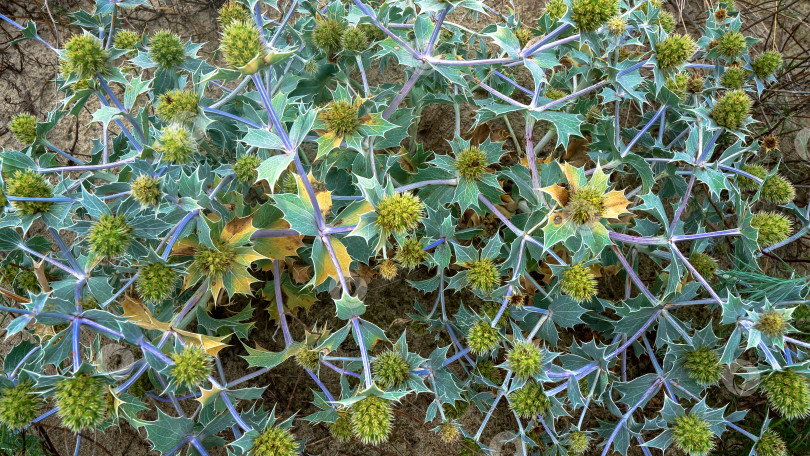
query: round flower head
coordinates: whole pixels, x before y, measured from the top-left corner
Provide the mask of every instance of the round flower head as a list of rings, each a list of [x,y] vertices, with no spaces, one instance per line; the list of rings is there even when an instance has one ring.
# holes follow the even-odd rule
[[[604,195],[599,190],[589,187],[585,187],[575,191],[570,194],[569,200],[564,209],[570,213],[574,222],[581,225],[592,223],[600,219],[605,206],[604,199]]]
[[[215,278],[223,276],[230,268],[236,256],[236,252],[233,249],[230,244],[223,242],[215,242],[215,248],[202,247],[197,250],[195,254],[195,264],[206,277]]]
[[[101,424],[105,417],[108,405],[107,396],[107,388],[100,378],[84,375],[81,375],[59,381],[56,385],[55,394],[58,410],[57,414],[61,418],[64,425],[73,432],[79,432],[83,430],[96,427]]]
[[[500,383],[501,378],[500,371],[491,360],[483,359],[476,362],[475,369],[481,376],[489,381],[494,384]],[[469,404],[468,402],[463,404]]]
[[[487,160],[486,153],[476,146],[471,146],[460,151],[455,160],[455,166],[458,171],[458,175],[468,181],[476,180],[482,177],[487,171]]]
[[[714,277],[717,267],[717,260],[714,258],[704,253],[696,252],[690,255],[689,262],[701,276],[707,280],[709,280]]]
[[[218,11],[218,20],[221,27],[224,28],[236,21],[246,21],[251,20],[251,15],[247,8],[241,3],[235,0],[230,0],[223,4]]]
[[[676,447],[690,456],[706,456],[714,447],[714,435],[708,422],[698,416],[692,415],[678,416],[672,428],[673,434],[673,439]]]
[[[596,124],[600,119],[602,115],[602,110],[598,106],[594,105],[587,111],[586,116],[586,122],[590,124]]]
[[[693,93],[701,93],[704,89],[705,80],[701,75],[697,74],[693,74],[689,79],[688,83],[686,88],[688,92]]]
[[[394,260],[388,259],[384,259],[378,266],[378,270],[381,277],[386,280],[392,280],[396,276],[398,272],[398,268],[397,264]]]
[[[533,37],[533,33],[531,29],[522,25],[521,27],[515,29],[514,32],[515,35],[518,39],[519,44],[521,48],[524,48]]]
[[[153,60],[157,63],[160,68],[167,69],[173,68],[183,63],[185,59],[185,51],[179,37],[171,32],[166,30],[162,30],[155,33],[149,40],[149,49]]]
[[[351,409],[351,418],[353,434],[364,443],[375,445],[387,441],[392,428],[393,414],[390,403],[385,399],[375,396],[369,396],[354,404]]]
[[[552,100],[558,100],[568,95],[566,91],[556,88],[549,88],[544,92],[544,96]]]
[[[616,15],[619,5],[617,0],[574,0],[572,3],[572,12],[571,17],[581,32],[593,32],[606,23],[612,17]]]
[[[540,372],[544,357],[542,351],[532,343],[528,341],[521,341],[514,344],[512,348],[507,354],[507,361],[510,369],[514,373],[516,378],[520,380],[525,380]]]
[[[763,138],[762,142],[762,146],[766,152],[779,148],[779,141],[777,137],[772,135],[768,135]]]
[[[145,301],[151,303],[159,303],[170,297],[175,288],[175,285],[179,276],[175,270],[162,263],[157,262],[143,266],[139,269],[138,278],[136,282],[136,289],[141,298]]]
[[[112,258],[119,256],[125,251],[130,244],[133,229],[128,224],[126,218],[122,215],[116,215],[104,214],[93,225],[90,229],[88,236],[91,251],[101,256]]]
[[[377,356],[372,362],[372,370],[375,381],[384,388],[397,388],[403,385],[410,376],[409,365],[398,351],[386,351]]]
[[[173,124],[165,127],[161,130],[156,149],[163,153],[163,160],[171,163],[180,164],[186,163],[190,161],[196,149],[194,141],[189,130],[180,125]]]
[[[257,155],[244,155],[239,157],[233,167],[236,178],[239,182],[250,184],[254,183],[258,177],[257,169],[261,163],[261,161]]]
[[[386,233],[394,233],[401,234],[415,229],[421,221],[424,211],[424,206],[418,197],[407,192],[404,192],[384,197],[378,204],[376,208],[377,215],[376,224]]]
[[[714,17],[716,21],[721,22],[725,20],[728,16],[728,10],[725,8],[718,8],[718,9],[714,11]]]
[[[722,56],[731,59],[738,57],[742,53],[746,46],[746,41],[744,36],[738,31],[729,31],[717,39],[717,43],[715,47]]]
[[[344,442],[348,441],[352,438],[353,434],[351,417],[348,411],[342,410],[338,410],[338,417],[336,421],[328,424],[331,435],[339,441]]]
[[[676,21],[673,15],[667,11],[659,11],[658,20],[657,18],[656,24],[660,26],[664,31],[668,33],[672,33],[675,29]]]
[[[735,65],[727,68],[723,74],[720,81],[723,86],[729,89],[741,89],[743,86],[749,73],[749,71],[739,66]]]
[[[613,16],[607,23],[607,28],[610,34],[614,36],[620,36],[625,33],[627,28],[627,24],[625,20],[620,16]]]
[[[501,303],[497,302],[488,301],[483,304],[481,309],[483,314],[488,318],[492,320],[497,316],[500,311]],[[511,311],[507,306],[501,314],[501,316],[496,323],[496,328],[500,328],[504,326],[508,322]]]
[[[265,429],[253,442],[253,447],[249,454],[252,456],[296,456],[300,454],[300,450],[299,445],[296,441],[294,436],[289,429],[285,429],[273,426]]]
[[[765,201],[776,204],[786,204],[790,202],[795,198],[796,194],[794,186],[784,177],[780,175],[774,175],[765,180],[762,186],[761,196]]]
[[[211,358],[203,349],[198,346],[189,344],[184,347],[181,352],[172,355],[172,360],[175,363],[171,370],[171,376],[178,384],[183,385],[189,388],[194,388],[200,385],[204,382],[211,371]]]
[[[305,72],[309,75],[314,75],[318,73],[319,67],[317,61],[313,60],[308,60],[305,64],[303,68]]]
[[[716,384],[721,378],[723,369],[719,356],[716,351],[704,346],[702,346],[686,354],[684,364],[689,376],[699,384],[704,386]]]
[[[751,226],[758,229],[758,235],[757,242],[761,248],[769,247],[786,239],[790,234],[792,230],[792,222],[785,216],[775,212],[759,212],[752,217]]]
[[[316,25],[312,33],[312,41],[316,47],[327,53],[333,53],[338,52],[341,48],[343,35],[345,28],[343,24],[336,20],[332,19],[316,20]]]
[[[584,454],[587,450],[590,445],[590,442],[588,436],[585,432],[578,430],[574,430],[569,433],[568,438],[568,454],[574,456],[578,456]]]
[[[768,171],[762,166],[754,164],[749,164],[740,168],[740,170],[761,179],[765,179],[767,177]],[[740,190],[756,190],[760,188],[760,184],[748,177],[742,175],[738,175],[737,180],[738,186]]]
[[[75,35],[66,43],[64,56],[67,64],[70,69],[81,77],[94,77],[97,73],[101,73],[105,70],[109,56],[102,43],[99,39],[89,34]]]
[[[149,206],[155,206],[159,203],[161,196],[160,182],[157,179],[147,175],[141,175],[131,182],[131,189],[133,198],[140,203],[140,205],[144,207]]]
[[[712,117],[718,125],[733,130],[738,129],[749,115],[752,104],[751,98],[742,90],[738,90],[740,89],[727,92],[716,102],[711,112]]]
[[[16,170],[11,178],[6,180],[6,189],[5,193],[10,196],[25,197],[50,198],[53,197],[53,191],[51,186],[44,176],[33,170]],[[23,215],[32,215],[47,211],[53,203],[49,201],[11,201],[12,206]]]
[[[751,65],[756,75],[763,79],[772,75],[782,66],[783,58],[781,53],[774,51],[767,51],[757,56],[752,62]]]
[[[580,302],[589,300],[597,293],[597,281],[590,268],[582,263],[577,263],[566,269],[560,282],[562,291],[576,301]]]
[[[695,52],[696,45],[693,39],[689,35],[674,34],[668,36],[664,39],[656,44],[656,55],[658,63],[660,69],[665,70],[671,70],[685,63],[690,56]]]
[[[359,112],[359,107],[346,100],[341,100],[328,103],[321,112],[321,116],[326,124],[327,130],[337,135],[344,135],[352,133],[360,125]]]
[[[239,20],[233,21],[224,27],[221,40],[220,47],[224,55],[226,63],[231,67],[239,69],[246,66],[264,52],[264,47],[261,41],[260,33],[253,21],[249,20]],[[257,65],[256,68],[252,68],[250,72],[254,72],[259,69]]]
[[[491,258],[483,258],[482,259],[473,261],[467,264],[468,269],[467,274],[467,283],[474,289],[484,293],[489,293],[496,289],[500,284],[500,275],[497,267]]]
[[[788,326],[788,321],[782,313],[776,310],[769,310],[760,314],[754,328],[758,330],[768,337],[773,338],[780,338],[787,332]]]
[[[453,443],[459,440],[461,433],[458,427],[455,423],[451,422],[443,422],[438,429],[438,433],[440,437],[443,442],[448,444]]]
[[[539,415],[544,415],[549,409],[551,404],[540,385],[534,381],[530,381],[519,389],[511,393],[508,397],[509,407],[522,418],[533,418]]]
[[[26,113],[21,113],[14,116],[9,124],[9,128],[12,132],[14,136],[21,144],[28,145],[32,144],[36,139],[37,135],[36,131],[37,121],[33,115]]]
[[[40,285],[35,273],[31,271],[25,270],[18,273],[14,280],[14,289],[19,293],[24,295],[29,292],[36,293],[40,293]]]
[[[160,95],[158,104],[156,110],[157,116],[166,121],[173,122],[190,122],[198,113],[198,108],[199,100],[196,92],[190,91],[184,91],[179,89],[175,89]]]
[[[318,351],[309,349],[305,347],[297,352],[295,356],[296,361],[298,365],[306,369],[315,370],[318,366],[320,360],[320,356]]]
[[[28,425],[39,415],[38,411],[42,403],[42,399],[34,390],[33,384],[29,382],[20,382],[16,386],[8,387],[0,391],[0,423],[13,429],[20,429]]]
[[[482,354],[492,351],[497,345],[500,338],[496,329],[491,327],[490,324],[485,321],[478,321],[470,328],[467,337],[467,344],[470,350],[474,354]]]
[[[364,23],[356,26],[363,31],[366,36],[368,40],[369,44],[385,39],[387,35],[378,27],[376,25],[368,23]]]
[[[672,92],[678,96],[682,101],[686,98],[687,92],[687,86],[689,81],[689,77],[687,73],[680,72],[672,76],[667,78],[665,82],[665,86]]]
[[[141,43],[141,35],[130,30],[119,30],[116,34],[114,38],[114,44],[115,48],[125,50],[131,50],[136,49],[137,45]]]
[[[543,14],[548,14],[550,18],[554,21],[558,20],[564,16],[567,10],[567,6],[563,0],[547,0],[543,10]]]
[[[769,402],[771,408],[779,413],[784,417],[789,420],[804,418],[810,414],[810,381],[807,377],[793,370],[788,369],[774,372],[764,379],[761,386]]]
[[[786,443],[776,431],[769,429],[764,432],[756,444],[756,454],[759,456],[786,456],[788,455]]]
[[[344,31],[341,40],[343,49],[354,52],[360,52],[368,48],[368,40],[363,30],[357,27],[350,27]]]
[[[409,237],[400,245],[399,245],[394,258],[402,266],[411,269],[419,265],[427,259],[427,253],[424,249],[421,241],[415,237]]]

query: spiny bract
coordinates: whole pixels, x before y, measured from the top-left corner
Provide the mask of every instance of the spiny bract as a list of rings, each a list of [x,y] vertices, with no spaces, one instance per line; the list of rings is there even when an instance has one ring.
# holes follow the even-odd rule
[[[351,410],[351,418],[353,434],[364,443],[375,445],[387,441],[391,431],[393,419],[393,415],[391,404],[385,399],[375,396],[369,396],[352,405]]]
[[[345,27],[341,22],[333,19],[324,19],[316,21],[316,25],[312,33],[312,40],[316,47],[327,53],[334,53],[340,50],[342,45],[342,39]]]
[[[803,418],[810,414],[810,381],[807,376],[799,373],[791,369],[786,369],[781,371],[776,371],[767,376],[763,381],[761,386],[767,398],[771,408],[787,419],[791,420]]]
[[[325,106],[321,114],[327,127],[327,130],[337,135],[344,135],[352,133],[360,125],[359,112],[359,107],[346,100],[340,100],[331,102]]]
[[[55,391],[56,404],[58,408],[57,414],[61,419],[63,424],[72,431],[77,432],[96,427],[102,423],[106,416],[108,405],[107,397],[108,393],[106,385],[100,378],[82,374],[61,380],[56,384]]]
[[[397,388],[403,386],[410,375],[409,366],[399,351],[386,351],[377,356],[372,363],[372,370],[375,381],[383,388]]]
[[[162,119],[171,122],[187,122],[191,120],[198,114],[199,102],[198,96],[195,92],[176,89],[160,95],[158,104],[156,110],[157,115]]]
[[[715,446],[714,435],[707,421],[698,416],[692,415],[686,415],[677,417],[672,428],[675,446],[690,456],[706,456]]]
[[[783,61],[783,57],[781,53],[774,51],[766,51],[752,60],[751,65],[756,75],[761,78],[766,78],[774,74],[782,65]]]

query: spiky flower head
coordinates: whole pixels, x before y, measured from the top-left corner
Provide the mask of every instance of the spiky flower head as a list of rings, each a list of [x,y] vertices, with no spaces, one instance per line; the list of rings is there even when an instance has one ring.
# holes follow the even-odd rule
[[[607,28],[610,34],[614,36],[619,36],[623,35],[626,31],[627,27],[627,23],[622,17],[617,15],[610,18],[607,23]]]
[[[509,408],[514,411],[522,418],[532,418],[538,415],[544,415],[550,408],[550,401],[539,384],[534,381],[529,381],[522,387],[508,395]]]
[[[689,262],[701,276],[707,280],[709,280],[715,276],[718,263],[716,259],[707,254],[700,252],[695,252],[690,255]]]
[[[10,196],[25,197],[48,198],[53,197],[53,191],[51,186],[44,176],[33,170],[16,170],[13,174],[11,178],[6,180],[6,188],[5,193]],[[23,215],[32,215],[47,211],[53,203],[49,201],[11,201],[12,206]]]
[[[768,337],[773,338],[780,338],[787,332],[788,326],[788,321],[784,314],[777,310],[768,310],[760,314],[754,328],[758,330]]]
[[[742,53],[746,46],[746,41],[744,36],[738,31],[729,31],[717,39],[717,43],[715,49],[724,57],[731,59],[738,57]]]
[[[344,32],[341,39],[341,43],[344,50],[355,52],[359,52],[368,49],[368,39],[362,29],[358,27],[349,27]]]
[[[333,133],[337,136],[345,135],[354,132],[356,128],[360,125],[359,110],[359,106],[352,103],[346,100],[339,100],[330,102],[326,105],[321,113],[321,116],[326,124],[327,130]]]
[[[765,180],[762,186],[761,196],[765,201],[776,204],[786,204],[790,202],[795,198],[796,194],[794,186],[784,177],[778,174],[770,177]]]
[[[752,99],[742,90],[739,89],[726,92],[715,104],[711,112],[711,115],[717,124],[730,130],[734,130],[740,127],[748,116],[752,105]]]
[[[677,448],[690,456],[705,456],[714,448],[714,435],[708,422],[700,417],[695,415],[684,415],[676,418],[674,425],[672,427],[674,443]]]
[[[476,146],[469,146],[458,153],[455,160],[455,165],[459,176],[469,181],[477,180],[483,176],[487,171],[487,158],[486,153]]]
[[[573,299],[579,302],[590,300],[597,293],[597,281],[589,266],[582,263],[578,263],[571,266],[564,271],[560,284],[562,291],[568,295]]]
[[[476,362],[475,369],[481,376],[489,381],[494,384],[500,383],[501,379],[501,374],[499,369],[491,360],[487,359],[482,359]]]
[[[380,354],[372,362],[372,370],[375,381],[384,388],[397,388],[404,385],[410,375],[409,369],[409,365],[405,360],[400,352],[390,350]]]
[[[589,187],[583,187],[570,193],[569,200],[564,209],[569,212],[574,222],[581,225],[592,223],[599,220],[605,208],[604,194],[597,189]]]
[[[717,352],[705,346],[701,346],[685,355],[684,366],[688,373],[689,377],[696,381],[699,385],[704,385],[704,386],[716,384],[721,378],[723,369],[719,356]]]
[[[82,78],[93,77],[98,73],[102,73],[106,68],[109,55],[105,49],[102,42],[95,36],[86,33],[79,35],[75,35],[66,43],[64,56],[68,67]]]
[[[409,237],[399,246],[394,257],[397,262],[404,267],[412,269],[424,262],[427,257],[427,252],[425,251],[421,241],[416,237]],[[394,276],[396,273],[396,265],[394,265]]]
[[[312,39],[315,46],[326,53],[336,53],[341,49],[342,43],[342,38],[344,33],[345,27],[342,23],[334,19],[316,20],[316,25],[312,33]]]
[[[401,234],[413,230],[419,225],[424,213],[424,206],[418,197],[408,192],[401,192],[393,195],[384,197],[377,205],[376,210],[377,214],[376,223],[385,233],[392,233]]]
[[[229,271],[236,257],[236,253],[231,245],[226,242],[215,242],[215,248],[201,247],[195,252],[195,266],[206,276],[210,278],[219,278]]]
[[[165,264],[158,262],[145,265],[139,268],[138,278],[136,282],[136,289],[141,298],[145,301],[151,303],[159,303],[170,297],[175,288],[175,285],[179,276],[175,270]]]
[[[762,435],[756,445],[756,454],[759,456],[788,456],[787,445],[778,433],[771,429],[767,429]]]
[[[715,10],[713,14],[716,21],[721,22],[725,20],[728,16],[728,12],[727,8],[719,8]]]
[[[114,38],[114,44],[115,48],[125,50],[134,50],[141,41],[141,35],[137,33],[130,30],[123,29],[117,32]]]
[[[783,60],[782,54],[776,51],[767,51],[755,57],[751,64],[752,68],[757,76],[763,79],[773,75],[782,66]]]
[[[531,29],[522,25],[521,27],[515,29],[514,32],[515,35],[518,39],[519,44],[521,48],[524,48],[533,37],[533,33]]]
[[[35,293],[39,293],[41,289],[39,282],[35,273],[28,270],[21,270],[14,279],[14,288],[16,292],[23,294],[30,292]]]
[[[160,68],[167,69],[173,68],[183,63],[185,59],[185,52],[184,47],[178,36],[167,30],[162,30],[155,33],[149,40],[149,49],[153,60],[157,63]]]
[[[749,71],[737,65],[727,67],[721,78],[721,84],[728,89],[741,89],[743,86],[749,74]]]
[[[490,293],[500,285],[500,274],[497,267],[491,258],[483,258],[467,263],[468,270],[467,273],[467,283],[474,289],[484,293]]]
[[[159,96],[159,101],[156,110],[157,115],[163,120],[171,122],[189,122],[198,114],[199,100],[197,93],[192,91],[184,91],[179,89],[175,89],[167,92]]]
[[[804,418],[810,414],[810,381],[808,377],[790,369],[774,372],[764,379],[761,385],[772,409],[778,412],[784,417],[789,420]]]
[[[195,388],[203,383],[211,372],[212,365],[211,356],[206,353],[202,348],[196,345],[188,344],[178,353],[174,353],[171,357],[174,363],[175,363],[171,370],[171,376],[178,384],[183,385],[189,388]]]
[[[676,21],[673,15],[667,11],[660,10],[656,24],[659,25],[666,33],[671,33],[675,30]]]
[[[249,10],[241,3],[235,0],[230,0],[223,4],[218,11],[218,20],[221,27],[224,28],[236,21],[246,21],[252,19]]]
[[[765,149],[766,152],[776,149],[779,149],[779,140],[776,136],[772,135],[768,135],[763,138],[761,146]]]
[[[472,325],[467,334],[467,344],[471,352],[477,355],[489,352],[497,346],[500,338],[496,329],[491,327],[491,325],[485,321],[479,321]]]
[[[610,18],[615,16],[618,10],[619,5],[618,0],[574,0],[572,4],[572,12],[571,17],[581,32],[593,32],[606,23]]]
[[[511,311],[507,306],[501,313],[501,302],[486,301],[483,305],[481,309],[482,313],[488,318],[492,320],[500,313],[502,314],[499,319],[496,323],[496,327],[499,328],[504,327],[508,321]]]
[[[318,351],[309,349],[309,348],[305,346],[296,353],[295,357],[297,364],[303,368],[311,370],[315,370],[317,368],[320,361],[320,356]]]
[[[768,176],[768,170],[759,165],[753,164],[749,164],[741,167],[739,170],[763,180]],[[737,176],[737,183],[740,190],[756,190],[760,188],[760,184],[748,177],[741,175]]]
[[[701,93],[704,89],[705,81],[703,77],[699,74],[696,73],[690,76],[689,80],[687,84],[687,91],[691,93]]]
[[[381,397],[373,396],[369,396],[354,404],[351,409],[351,418],[353,433],[356,438],[360,439],[363,443],[375,445],[387,441],[392,428],[393,414],[391,406],[389,402]]]
[[[159,181],[155,178],[148,175],[141,175],[133,180],[131,184],[132,197],[143,207],[158,205],[162,194]]]
[[[398,272],[398,268],[397,264],[394,260],[388,259],[383,259],[378,266],[378,270],[381,277],[386,280],[391,280],[396,276]]]
[[[119,215],[103,214],[98,221],[94,223],[89,232],[88,239],[91,251],[101,256],[109,258],[113,258],[122,254],[130,244],[133,230],[127,221],[124,215]]]
[[[558,100],[567,96],[568,94],[567,92],[561,89],[551,87],[544,92],[544,96],[552,100]]]
[[[368,40],[369,44],[385,39],[387,35],[378,27],[376,25],[369,23],[363,23],[356,26],[363,31],[366,36]]]
[[[682,101],[686,98],[687,92],[687,86],[689,82],[689,76],[687,73],[679,72],[670,77],[667,78],[665,82],[665,86],[672,92],[678,96]]]
[[[33,383],[24,381],[14,386],[4,388],[0,393],[0,423],[13,429],[20,429],[30,424],[38,415],[39,409],[42,403],[42,399],[34,390]]]
[[[300,450],[299,445],[294,436],[289,429],[285,429],[280,427],[272,426],[267,428],[254,440],[252,449],[250,453],[251,456],[295,456],[300,454]]]
[[[310,75],[314,75],[318,73],[319,68],[318,64],[316,60],[310,60],[305,63],[303,68],[306,73]]]
[[[220,46],[226,62],[231,68],[241,69],[253,61],[264,52],[264,47],[261,41],[260,33],[252,19],[233,21],[223,28]],[[245,69],[245,72],[252,73],[259,69],[257,64],[254,68]]]
[[[260,157],[251,154],[239,157],[233,167],[236,178],[239,182],[250,184],[254,183],[258,177],[258,173],[257,169],[261,163]]]
[[[751,226],[758,229],[758,234],[757,243],[763,248],[771,246],[785,240],[790,234],[792,230],[792,223],[788,217],[779,213],[773,212],[759,212],[752,217]]]
[[[689,35],[673,34],[668,36],[656,44],[656,55],[658,63],[660,69],[665,70],[671,70],[685,63],[690,56],[695,52],[696,45],[693,39]]]
[[[156,149],[163,154],[163,160],[177,164],[182,164],[190,161],[196,149],[190,130],[178,124],[173,124],[165,127],[161,130]]]
[[[37,135],[36,131],[37,121],[33,115],[26,113],[21,113],[14,116],[9,124],[9,128],[17,141],[27,146],[33,143],[36,139]]]
[[[338,411],[338,417],[336,421],[328,424],[329,431],[334,438],[341,442],[349,441],[352,438],[353,434],[351,417],[349,412],[342,409]]]
[[[461,433],[459,429],[458,425],[452,422],[446,421],[441,424],[438,429],[438,434],[443,442],[449,444],[453,443],[459,440]]]
[[[514,373],[516,378],[520,380],[524,380],[529,378],[541,371],[544,356],[541,350],[530,341],[519,341],[514,344],[512,348],[507,354],[507,362],[511,371]]]
[[[563,17],[567,11],[567,6],[564,0],[547,0],[543,10],[543,14],[548,14],[551,19],[555,21]]]
[[[82,374],[77,376],[61,380],[56,384],[55,393],[56,403],[58,407],[58,416],[62,419],[62,423],[69,429],[75,432],[79,432],[86,429],[97,427],[105,418],[108,406],[106,384],[99,378]]]
[[[584,454],[587,450],[590,445],[589,437],[586,433],[580,430],[572,430],[568,435],[568,454],[574,456],[578,456]]]

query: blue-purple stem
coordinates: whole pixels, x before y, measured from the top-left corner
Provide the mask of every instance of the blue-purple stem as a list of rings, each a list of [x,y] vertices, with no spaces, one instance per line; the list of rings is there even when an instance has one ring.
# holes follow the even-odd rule
[[[359,317],[353,317],[351,321],[360,350],[361,357],[363,365],[363,371],[366,388],[372,387],[372,382],[371,369],[369,357],[363,336]]]

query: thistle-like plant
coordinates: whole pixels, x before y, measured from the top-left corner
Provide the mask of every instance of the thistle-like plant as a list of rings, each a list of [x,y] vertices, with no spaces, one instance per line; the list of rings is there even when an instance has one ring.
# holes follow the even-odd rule
[[[37,416],[42,403],[42,399],[34,389],[33,383],[29,381],[20,382],[16,385],[4,387],[0,392],[0,423],[13,429],[20,429],[30,424]]]
[[[74,377],[68,377],[56,383],[55,392],[56,403],[59,408],[57,413],[65,427],[75,432],[97,427],[104,421],[108,410],[107,387],[102,378],[81,374]]]
[[[375,445],[387,441],[391,431],[393,420],[393,414],[391,405],[386,399],[372,395],[360,400],[351,406],[351,419],[353,435],[364,443]]]

